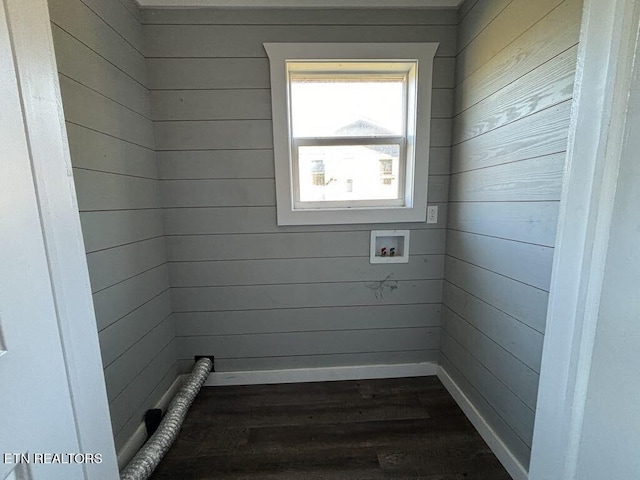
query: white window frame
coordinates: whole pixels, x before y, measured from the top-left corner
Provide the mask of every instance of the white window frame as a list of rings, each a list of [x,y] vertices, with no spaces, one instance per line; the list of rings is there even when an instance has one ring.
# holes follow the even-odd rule
[[[431,112],[431,101],[433,61],[439,43],[264,43],[270,62],[275,168],[277,219],[278,225],[308,225],[365,223],[426,222]],[[291,133],[289,81],[288,62],[318,62],[321,68],[321,64],[341,61],[369,63],[382,62],[399,66],[395,71],[406,69],[410,76],[407,82],[407,97],[406,134],[401,141],[400,164],[405,167],[399,172],[403,199],[399,201],[306,202],[304,206],[295,201],[298,197],[296,177],[297,162],[294,156],[294,143]],[[321,145],[323,139],[303,139],[304,144]],[[362,138],[346,137],[341,141],[362,144]],[[371,141],[376,142],[375,136]]]

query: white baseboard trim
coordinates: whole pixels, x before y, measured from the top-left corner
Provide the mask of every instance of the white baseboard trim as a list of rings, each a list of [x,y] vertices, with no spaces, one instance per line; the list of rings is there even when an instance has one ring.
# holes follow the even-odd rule
[[[422,362],[424,363],[375,365],[357,366],[298,369],[250,371],[222,372],[211,372],[204,386],[245,385],[290,383],[372,379],[429,376],[437,375],[437,364],[433,362]]]
[[[456,383],[449,375],[443,367],[439,366],[437,369],[437,376],[468,418],[502,464],[514,480],[528,480],[528,472],[508,448],[465,394]]]
[[[147,439],[146,427],[143,421],[136,430],[123,446],[119,450],[117,453],[118,466],[121,471],[126,466],[144,444]],[[165,411],[169,404],[176,394],[182,385],[184,376],[179,375],[159,400],[152,408],[158,408]]]

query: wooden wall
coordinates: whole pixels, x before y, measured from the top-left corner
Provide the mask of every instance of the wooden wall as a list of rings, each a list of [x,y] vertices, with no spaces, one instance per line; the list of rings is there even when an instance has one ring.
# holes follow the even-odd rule
[[[582,2],[578,0],[468,0],[460,7],[456,67],[449,214],[446,252],[441,363],[525,468],[529,460],[557,218],[573,89]]]
[[[144,411],[151,408],[177,377],[176,349],[172,322],[168,275],[151,113],[143,45],[143,33],[136,8],[132,2],[122,3],[118,0],[49,0],[49,7],[74,174],[92,287],[113,429],[118,449],[141,423]]]
[[[438,360],[448,183],[456,26],[456,11],[254,10],[157,10],[143,10],[143,22],[148,48],[149,82],[158,156],[178,350],[183,370],[192,364],[193,355],[216,355],[216,370],[227,371],[420,362]],[[276,219],[268,61],[262,43],[281,41],[331,42],[440,41],[434,72],[432,143],[428,202],[440,205],[439,224],[408,224],[277,227]],[[407,265],[369,265],[369,232],[373,229],[411,228],[411,260]]]

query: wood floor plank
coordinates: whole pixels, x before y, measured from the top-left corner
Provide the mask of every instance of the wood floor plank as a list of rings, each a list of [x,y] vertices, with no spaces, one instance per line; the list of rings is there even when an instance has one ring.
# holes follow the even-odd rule
[[[409,378],[246,386],[205,387],[193,403],[177,440],[151,479],[215,480],[364,480],[393,479],[452,480],[506,480],[510,478],[486,444],[436,377]]]

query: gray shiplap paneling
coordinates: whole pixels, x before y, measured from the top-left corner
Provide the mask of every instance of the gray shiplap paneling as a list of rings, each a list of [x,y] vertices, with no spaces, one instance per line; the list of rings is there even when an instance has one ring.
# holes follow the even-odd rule
[[[149,97],[144,86],[135,81],[121,70],[87,47],[83,43],[55,25],[52,25],[52,32],[57,50],[56,60],[59,72],[90,88],[95,90],[123,105],[147,117],[150,115]]]
[[[507,1],[467,0],[459,12],[463,16],[458,34],[459,55],[457,59],[449,213],[446,253],[441,364],[515,457],[526,469],[529,461],[550,279],[573,88],[581,0]]]
[[[144,178],[79,169],[74,169],[74,177],[80,211],[119,210],[152,208],[159,208],[158,182],[154,179]]]
[[[402,305],[406,304],[437,303],[441,302],[442,280],[424,280],[398,281],[383,278],[379,281],[308,284],[209,287],[191,288],[172,288],[172,299],[175,312],[244,310],[341,306]]]
[[[577,44],[578,39],[582,6],[582,0],[567,0],[557,8],[552,11],[540,21],[513,41],[510,45],[492,58],[464,80],[455,90],[454,113],[459,113],[515,81],[527,73],[538,68],[546,62]]]
[[[169,269],[172,287],[191,287],[237,285],[264,285],[371,281],[384,278],[392,280],[417,280],[441,278],[444,265],[444,255],[413,255],[407,264],[371,264],[368,257],[307,258],[209,261],[169,263]]]
[[[177,376],[177,361],[172,320],[164,234],[158,189],[157,170],[149,94],[146,88],[146,66],[142,51],[144,34],[133,1],[125,4],[117,0],[50,0],[49,5],[71,156],[86,249],[94,302],[112,422],[117,448],[121,448],[140,425],[143,412],[152,407]]]
[[[162,220],[162,212],[158,209],[152,210],[129,210],[82,212],[80,216],[83,232],[87,232],[84,239],[86,252],[88,253],[144,240],[161,237],[164,235]]]
[[[159,237],[152,239],[128,244],[110,249],[88,254],[87,259],[93,293],[101,290],[163,264],[166,262],[166,255],[164,238]]]
[[[439,42],[437,56],[450,57],[455,55],[455,26],[404,26],[400,28],[394,25],[353,25],[345,26],[325,25],[321,26],[305,25],[146,25],[145,32],[148,43],[147,53],[149,58],[168,57],[234,57],[266,57],[263,42],[326,42],[328,38],[332,42]]]
[[[370,233],[366,230],[360,231],[293,233],[273,233],[179,236],[167,236],[168,259],[176,263],[182,261],[191,262],[219,260],[243,260],[288,258],[365,257],[369,256],[369,245]],[[410,255],[435,255],[444,253],[445,229],[413,230],[410,237]]]
[[[149,75],[149,84],[151,89],[239,89],[258,88],[262,89],[270,87],[269,64],[267,58],[148,58],[147,63]],[[455,58],[437,57],[434,59],[433,82],[433,88],[452,88],[455,65]]]
[[[242,335],[240,341],[224,335],[209,336],[177,337],[178,358],[186,358],[193,352],[214,352],[221,358],[236,358],[282,356],[325,355],[352,353],[367,353],[388,351],[392,345],[403,345],[405,350],[427,350],[436,348],[439,343],[439,328],[426,327],[398,329],[389,328],[373,330],[341,331],[338,335],[330,331],[298,332],[271,334]]]
[[[449,308],[503,348],[520,360],[534,371],[539,373],[543,341],[543,335],[539,332],[499,310],[479,298],[472,295],[449,282],[445,282],[443,294],[443,302]]]
[[[455,339],[469,352],[473,352],[474,358],[478,361],[507,387],[510,391],[530,408],[535,411],[537,396],[538,374],[524,364],[499,345],[445,306],[443,312],[443,322],[446,326],[447,332],[451,337]]]
[[[142,85],[146,85],[145,57],[138,51],[120,35],[117,32],[117,26],[113,28],[97,15],[86,5],[79,0],[49,0],[48,3],[51,20],[54,24],[80,40],[89,48],[122,70]]]
[[[449,203],[449,228],[457,230],[542,245],[550,247],[554,246],[558,215],[559,202],[477,202],[473,203]]]
[[[517,38],[543,18],[554,8],[558,6],[564,0],[538,0],[534,2],[527,0],[514,0],[492,20],[491,24],[476,35],[473,42],[469,44],[457,55],[456,84],[458,84],[483,65]],[[475,7],[485,9],[497,2],[483,2]],[[473,32],[468,35],[473,37]]]
[[[78,168],[136,176],[147,178],[156,178],[157,174],[154,150],[138,146],[90,129],[85,126],[77,125],[67,122],[67,132],[73,166]]]
[[[544,68],[536,69],[520,78],[515,82],[496,92],[469,108],[455,118],[453,136],[455,144],[464,141],[518,120],[527,116],[568,100],[572,98],[577,52],[577,47],[573,47],[549,61]]]
[[[452,147],[452,155],[451,172],[453,173],[548,155],[554,153],[565,152],[567,143],[569,120],[572,102],[568,101],[532,115]]]
[[[248,334],[262,334],[283,332],[328,331],[358,330],[395,328],[440,327],[440,304],[418,304],[416,305],[387,305],[363,307],[324,307],[304,309],[276,310],[249,310],[218,312],[195,312],[174,314],[176,334],[182,336]],[[387,322],[391,315],[395,318],[392,326]]]
[[[466,202],[489,201],[493,202],[508,201],[559,201],[560,197],[564,170],[565,152],[556,154],[458,173],[451,176],[451,198],[458,202]]]
[[[450,230],[447,236],[447,254],[456,258],[540,289],[548,291],[551,273],[553,257],[553,248],[474,234]]]
[[[199,24],[218,25],[281,25],[285,24],[316,25],[352,25],[356,24],[367,25],[457,25],[456,12],[451,9],[433,9],[423,10],[387,9],[381,10],[341,8],[338,15],[335,10],[314,8],[294,9],[272,8],[232,9],[234,8],[218,9],[195,8],[174,10],[162,9],[145,9],[141,11],[144,24],[178,24],[195,25]]]
[[[441,229],[447,222],[447,204],[435,204],[439,207],[438,216],[438,223],[433,224],[419,223],[377,224],[363,224],[320,226],[297,226],[277,227],[276,222],[276,207],[243,207],[177,208],[165,208],[163,212],[165,216],[165,231],[167,235],[235,234],[248,233],[308,232],[327,231],[398,229]]]

